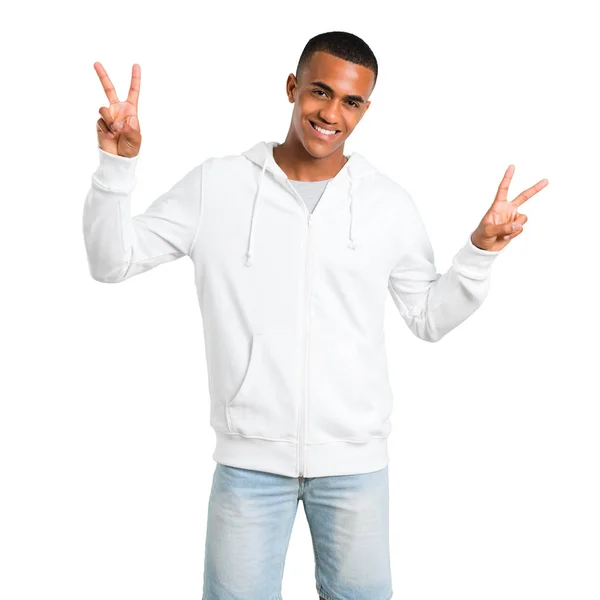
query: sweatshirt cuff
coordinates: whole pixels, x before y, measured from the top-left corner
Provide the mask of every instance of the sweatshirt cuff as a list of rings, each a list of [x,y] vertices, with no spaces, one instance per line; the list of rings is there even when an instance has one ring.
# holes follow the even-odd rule
[[[95,180],[104,187],[113,190],[130,192],[133,188],[135,184],[135,171],[139,154],[131,158],[121,156],[106,152],[98,146],[99,156],[99,165],[94,175]]]
[[[478,248],[471,242],[471,234],[469,234],[467,242],[453,258],[452,263],[456,270],[469,277],[475,279],[486,279],[490,274],[492,265],[497,256],[503,252],[506,247],[498,251],[489,251]]]

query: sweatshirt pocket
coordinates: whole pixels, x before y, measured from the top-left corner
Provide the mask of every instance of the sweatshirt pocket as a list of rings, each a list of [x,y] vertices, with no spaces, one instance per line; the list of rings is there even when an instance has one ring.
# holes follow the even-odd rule
[[[252,335],[251,346],[247,366],[237,391],[226,404],[225,409],[229,432],[245,436],[292,441],[297,440],[297,396],[299,388],[298,365],[299,365],[296,335],[288,332],[256,332]]]
[[[346,440],[355,442],[366,441],[373,437],[387,437],[391,431],[392,394],[389,382],[387,361],[383,338],[370,339],[339,336],[313,332],[311,343],[311,358],[309,376],[309,387],[310,393],[308,443],[322,443]]]

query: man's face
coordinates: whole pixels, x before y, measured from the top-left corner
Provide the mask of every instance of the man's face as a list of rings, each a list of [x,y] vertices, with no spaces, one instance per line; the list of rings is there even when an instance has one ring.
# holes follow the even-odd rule
[[[292,123],[295,134],[309,154],[315,157],[325,157],[343,145],[365,113],[370,104],[368,100],[374,85],[374,72],[366,67],[349,62],[324,52],[314,52],[310,62],[303,72],[298,74],[298,80],[292,73],[288,78],[287,85],[288,99],[295,104],[292,117]],[[330,131],[336,130],[335,134],[321,133],[314,128],[313,124]]]

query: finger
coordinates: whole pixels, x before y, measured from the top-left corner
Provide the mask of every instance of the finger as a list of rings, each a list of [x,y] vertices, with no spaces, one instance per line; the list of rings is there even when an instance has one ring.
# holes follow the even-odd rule
[[[107,137],[112,138],[114,138],[114,134],[110,131],[105,121],[101,118],[102,119],[98,119],[96,128],[98,132],[100,132],[104,133]]]
[[[517,216],[516,222],[521,223],[519,224],[523,225],[527,222],[528,218],[525,214],[518,213],[518,218]]]
[[[548,185],[548,179],[542,179],[537,183],[520,194],[510,203],[518,208],[521,205]]]
[[[118,103],[119,101],[117,96],[116,91],[109,77],[104,68],[100,62],[94,63],[94,67],[99,77],[104,90],[106,95],[108,99],[111,104]]]
[[[138,145],[141,141],[141,133],[126,122],[123,122],[121,131],[123,136]]]
[[[128,121],[132,128],[135,129],[141,133],[141,128],[139,124],[139,120],[136,115],[131,115],[128,117]]]
[[[134,129],[127,123],[123,121],[123,128],[121,132],[120,141],[122,140],[127,148],[136,153],[132,155],[138,154],[141,144],[141,136],[140,132]]]
[[[515,169],[514,165],[509,165],[499,186],[494,202],[506,201],[509,187]]]
[[[109,129],[114,132],[115,131],[114,124],[114,119],[108,107],[102,107],[98,110]]]
[[[489,238],[500,237],[512,234],[513,232],[520,231],[522,227],[522,223],[517,220],[517,221],[495,225],[491,224],[486,226],[483,232],[485,237]]]
[[[523,225],[527,222],[528,218],[525,214],[517,213],[517,218],[513,222],[521,225],[521,228],[516,230],[513,232],[502,236],[502,239],[506,239],[513,238],[522,233],[523,229]]]
[[[141,144],[141,133],[137,130],[133,128],[125,121],[116,121],[115,124],[116,133],[120,133],[120,138],[124,138],[125,140],[133,145],[138,146]]]
[[[521,229],[511,234],[503,236],[502,239],[504,240],[513,239],[519,235],[523,232],[523,229]]]
[[[130,88],[127,100],[137,107],[138,106],[138,102],[141,80],[141,68],[139,64],[134,64],[132,68],[132,76]]]

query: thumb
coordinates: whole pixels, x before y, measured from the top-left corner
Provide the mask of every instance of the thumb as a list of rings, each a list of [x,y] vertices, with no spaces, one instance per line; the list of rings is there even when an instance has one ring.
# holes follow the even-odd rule
[[[127,122],[121,121],[116,121],[114,124],[115,132],[119,134],[134,146],[139,146],[141,141],[141,136],[140,132],[132,127]]]
[[[113,125],[114,129],[114,131],[120,134],[124,135],[128,135],[128,132],[130,132],[132,128],[131,127],[127,122],[123,121],[115,121]]]
[[[141,144],[141,136],[140,132],[133,128],[128,124],[124,122],[120,122],[120,129],[115,122],[115,132],[119,135],[118,144],[118,153],[122,156],[131,158],[138,155]]]
[[[521,229],[523,225],[519,222],[515,221],[516,222],[512,222],[496,225],[490,225],[485,228],[485,233],[486,237],[498,237],[511,234]]]

